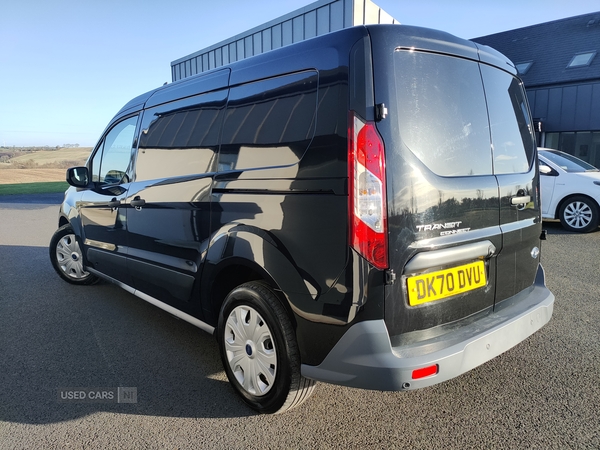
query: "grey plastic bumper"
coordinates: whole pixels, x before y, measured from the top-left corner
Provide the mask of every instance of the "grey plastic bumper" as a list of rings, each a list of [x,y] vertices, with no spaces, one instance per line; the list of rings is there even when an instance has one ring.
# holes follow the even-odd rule
[[[539,266],[533,289],[525,294],[521,293],[513,299],[502,302],[502,306],[488,316],[438,337],[406,346],[392,347],[387,329],[383,320],[378,320],[359,322],[348,330],[319,366],[302,365],[302,375],[312,379],[352,387],[381,390],[399,390],[416,389],[436,384],[458,376],[490,360],[518,344],[537,331],[550,320],[553,311],[554,295],[546,288],[543,268]],[[439,365],[438,374],[416,380],[412,379],[413,370],[434,365]]]

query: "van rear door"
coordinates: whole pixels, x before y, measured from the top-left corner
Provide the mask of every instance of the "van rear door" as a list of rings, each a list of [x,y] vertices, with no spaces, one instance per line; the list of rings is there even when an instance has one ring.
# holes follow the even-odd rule
[[[486,94],[493,147],[494,174],[498,179],[500,203],[500,226],[502,230],[503,240],[502,250],[498,253],[496,301],[499,302],[513,296],[533,284],[537,270],[541,228],[538,177],[538,166],[534,163],[536,150],[530,115],[523,85],[515,76],[489,65],[481,64],[481,71]],[[490,58],[489,54],[479,51],[483,58]]]
[[[384,27],[371,30],[376,104],[385,103],[389,116],[376,124],[385,142],[389,245],[389,269],[397,280],[386,287],[385,321],[394,345],[424,339],[456,326],[459,321],[471,321],[492,311],[496,301],[510,297],[532,283],[539,260],[529,255],[539,242],[540,229],[533,141],[528,125],[529,114],[522,87],[516,77],[498,67],[500,57],[492,52],[482,62],[476,46],[443,33],[407,27]]]
[[[499,217],[498,183],[494,174],[485,96],[478,62],[447,55],[400,48],[394,51],[395,93],[396,105],[390,105],[389,121],[398,124],[398,136],[385,140],[387,172],[390,269],[397,275],[397,282],[386,290],[386,322],[391,336],[432,329],[493,308],[496,288],[496,257],[503,245]],[[386,119],[377,126],[381,130]]]

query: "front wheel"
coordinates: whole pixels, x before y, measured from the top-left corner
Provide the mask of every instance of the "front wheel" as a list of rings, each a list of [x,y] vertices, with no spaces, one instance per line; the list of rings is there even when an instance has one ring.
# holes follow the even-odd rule
[[[50,243],[49,252],[52,265],[58,274],[67,282],[78,285],[89,285],[98,281],[98,278],[84,269],[82,254],[80,247],[73,230],[70,224],[66,224],[58,229],[54,234]]]
[[[559,212],[559,218],[563,227],[569,231],[586,233],[594,230],[598,227],[599,219],[598,207],[594,201],[584,196],[574,196],[565,201],[562,205]]]
[[[280,413],[297,406],[305,401],[314,391],[315,381],[302,377],[300,370],[300,358],[293,328],[286,311],[275,293],[267,284],[260,282],[248,282],[237,287],[227,296],[222,307],[218,327],[218,338],[223,366],[230,382],[241,397],[250,407],[261,413]]]

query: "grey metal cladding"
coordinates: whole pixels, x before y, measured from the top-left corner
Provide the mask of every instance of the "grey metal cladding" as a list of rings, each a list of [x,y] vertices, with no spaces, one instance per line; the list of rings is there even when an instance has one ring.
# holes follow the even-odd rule
[[[532,60],[532,65],[526,73],[520,74],[526,87],[533,116],[543,119],[545,131],[551,132],[600,130],[600,110],[594,106],[600,103],[600,15],[600,11],[535,25],[472,39],[475,42],[495,48],[517,64]],[[597,52],[589,64],[572,67],[568,67],[574,56],[585,52]]]
[[[587,80],[600,80],[600,58],[597,53],[589,65],[567,68],[567,66],[575,54],[594,50],[600,52],[600,11],[544,23],[471,39],[475,42],[489,46],[501,52],[517,64],[527,61],[533,61],[531,68],[521,77],[528,89],[563,83],[581,82]]]
[[[355,25],[368,24],[390,24],[399,23],[387,13],[369,0],[320,0],[221,42],[174,61],[171,63],[172,71],[172,81],[176,81],[187,77],[278,48]]]

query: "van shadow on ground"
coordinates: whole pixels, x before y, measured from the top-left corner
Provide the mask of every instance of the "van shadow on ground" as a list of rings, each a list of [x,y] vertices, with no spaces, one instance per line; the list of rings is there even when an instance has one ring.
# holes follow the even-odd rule
[[[177,417],[235,417],[255,414],[237,398],[225,377],[214,337],[174,317],[109,283],[85,287],[73,286],[61,280],[50,265],[47,249],[42,247],[0,246],[0,360],[3,364],[0,373],[1,398],[0,421],[41,424],[70,420],[101,411],[141,415]],[[81,404],[59,402],[59,388],[91,388],[136,387],[138,401],[134,404],[101,403]]]

